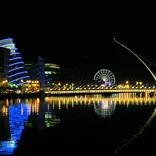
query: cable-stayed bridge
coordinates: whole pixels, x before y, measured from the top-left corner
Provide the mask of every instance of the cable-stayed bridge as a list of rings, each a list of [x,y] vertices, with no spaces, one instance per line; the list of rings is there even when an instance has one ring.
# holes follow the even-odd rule
[[[141,77],[135,76],[129,76],[126,74],[120,75],[116,77],[114,75],[110,70],[106,69],[101,69],[94,74],[96,75],[90,76],[86,75],[81,77],[76,77],[71,74],[70,76],[65,78],[67,79],[57,84],[53,85],[53,87],[48,90],[45,90],[45,93],[50,94],[76,94],[81,93],[79,94],[86,93],[84,94],[90,93],[88,94],[95,93],[144,93],[144,95],[148,95],[152,93],[155,97],[156,87],[156,76],[155,74],[149,67],[145,62],[145,60],[150,62],[138,54],[135,53],[124,45],[119,42],[114,38],[114,41],[118,44],[126,49],[134,55],[146,68],[149,72],[150,73],[150,77],[146,75],[142,75]]]
[[[114,81],[116,81],[116,83],[110,85],[100,79],[98,80],[94,80],[94,77],[89,76],[83,77],[79,77],[77,78],[73,76],[71,76],[65,80],[57,84],[53,85],[53,87],[46,90],[45,91],[46,94],[56,95],[61,94],[82,94],[107,93],[147,93],[145,94],[154,93],[155,95],[156,86],[155,81],[152,80],[151,77],[146,77],[146,76],[141,78],[135,77],[130,78],[132,79],[127,79],[127,78],[126,74],[125,77],[118,78]],[[103,75],[103,77],[101,78],[108,79],[110,78],[107,78],[108,75]],[[122,80],[126,79],[125,80],[125,81]],[[111,82],[110,80],[108,81]]]

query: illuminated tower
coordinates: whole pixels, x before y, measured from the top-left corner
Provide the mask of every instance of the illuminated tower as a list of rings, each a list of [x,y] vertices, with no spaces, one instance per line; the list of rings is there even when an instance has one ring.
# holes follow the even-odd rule
[[[17,48],[16,48],[12,38],[8,38],[6,39],[0,40],[0,47],[2,47],[10,50],[8,57],[9,58],[4,58],[8,60],[6,64],[5,63],[6,72],[7,70],[6,75],[6,76],[8,80],[8,84],[11,86],[19,86],[25,83],[26,83],[26,82],[29,78],[28,73],[25,69],[24,67],[24,63],[21,56],[20,52],[18,52]]]

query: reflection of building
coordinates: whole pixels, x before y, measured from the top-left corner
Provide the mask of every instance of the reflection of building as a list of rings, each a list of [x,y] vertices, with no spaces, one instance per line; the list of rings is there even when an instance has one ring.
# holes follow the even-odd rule
[[[60,118],[59,118],[57,113],[53,109],[51,104],[47,103],[40,103],[42,104],[35,103],[35,105],[34,109],[32,105],[32,113],[29,117],[28,121],[25,125],[26,127],[30,127],[37,128],[41,130],[45,128],[46,127],[55,127],[57,123],[60,123]],[[37,107],[39,108],[36,108]]]
[[[29,62],[25,64],[25,68],[28,70],[31,80],[39,80],[39,83],[41,88],[50,87],[52,84],[52,82],[58,81],[59,77],[58,78],[59,74],[60,65],[59,67],[59,65],[44,61],[46,60],[41,57],[39,55],[36,61],[37,62],[31,63],[33,62]]]
[[[1,101],[0,104],[0,141],[5,141],[9,139],[10,138],[9,127],[9,121],[7,113],[8,112],[8,108],[5,104],[4,106],[4,102]]]
[[[10,132],[10,137],[9,139],[5,141],[1,141],[0,144],[0,154],[13,154],[14,150],[17,146],[17,143],[21,136],[22,131],[24,127],[24,121],[25,123],[28,119],[28,115],[31,113],[28,111],[28,105],[26,104],[19,104],[16,106],[10,105],[8,109],[9,124]]]
[[[53,113],[55,112],[45,112],[45,127],[55,127],[57,123],[60,123],[60,118],[56,118],[58,117]]]
[[[25,81],[28,79],[29,79],[28,73],[25,69],[24,67],[24,63],[21,56],[20,52],[18,52],[17,47],[16,49],[14,42],[13,44],[13,39],[9,38],[1,40],[0,41],[0,47],[4,48],[9,49],[9,51],[5,50],[4,53],[4,60],[3,69],[6,76],[7,81],[8,79],[8,84],[11,86],[19,86],[27,82]]]
[[[115,108],[115,104],[110,102],[110,101],[105,99],[99,102],[99,103],[94,105],[94,109],[96,114],[102,117],[107,118],[111,116],[114,112]]]

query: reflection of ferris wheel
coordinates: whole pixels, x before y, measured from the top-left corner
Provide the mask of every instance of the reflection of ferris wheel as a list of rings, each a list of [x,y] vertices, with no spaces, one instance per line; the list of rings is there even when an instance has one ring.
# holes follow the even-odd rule
[[[110,86],[111,85],[115,84],[115,77],[113,73],[109,70],[106,69],[102,69],[98,71],[94,76],[94,80],[102,81]]]
[[[94,109],[96,114],[101,116],[102,117],[106,118],[111,116],[111,114],[112,116],[115,110],[116,104],[111,102],[112,101],[110,101],[106,99],[105,100],[99,101],[99,103],[98,104],[94,104]]]

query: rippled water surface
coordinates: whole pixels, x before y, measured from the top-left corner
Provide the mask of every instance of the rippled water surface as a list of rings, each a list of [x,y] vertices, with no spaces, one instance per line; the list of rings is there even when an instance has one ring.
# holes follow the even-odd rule
[[[147,153],[153,150],[154,148],[156,136],[156,121],[155,117],[156,113],[155,109],[156,107],[156,98],[144,98],[132,96],[126,93],[124,94],[119,94],[108,97],[101,95],[90,95],[63,97],[47,97],[43,99],[36,98],[30,99],[10,99],[0,100],[0,154],[28,155],[30,154],[37,155],[41,153],[52,155],[55,151],[58,155],[62,152],[69,155],[82,154],[101,154],[102,151],[104,155],[118,155],[136,152],[140,153],[146,151]]]

